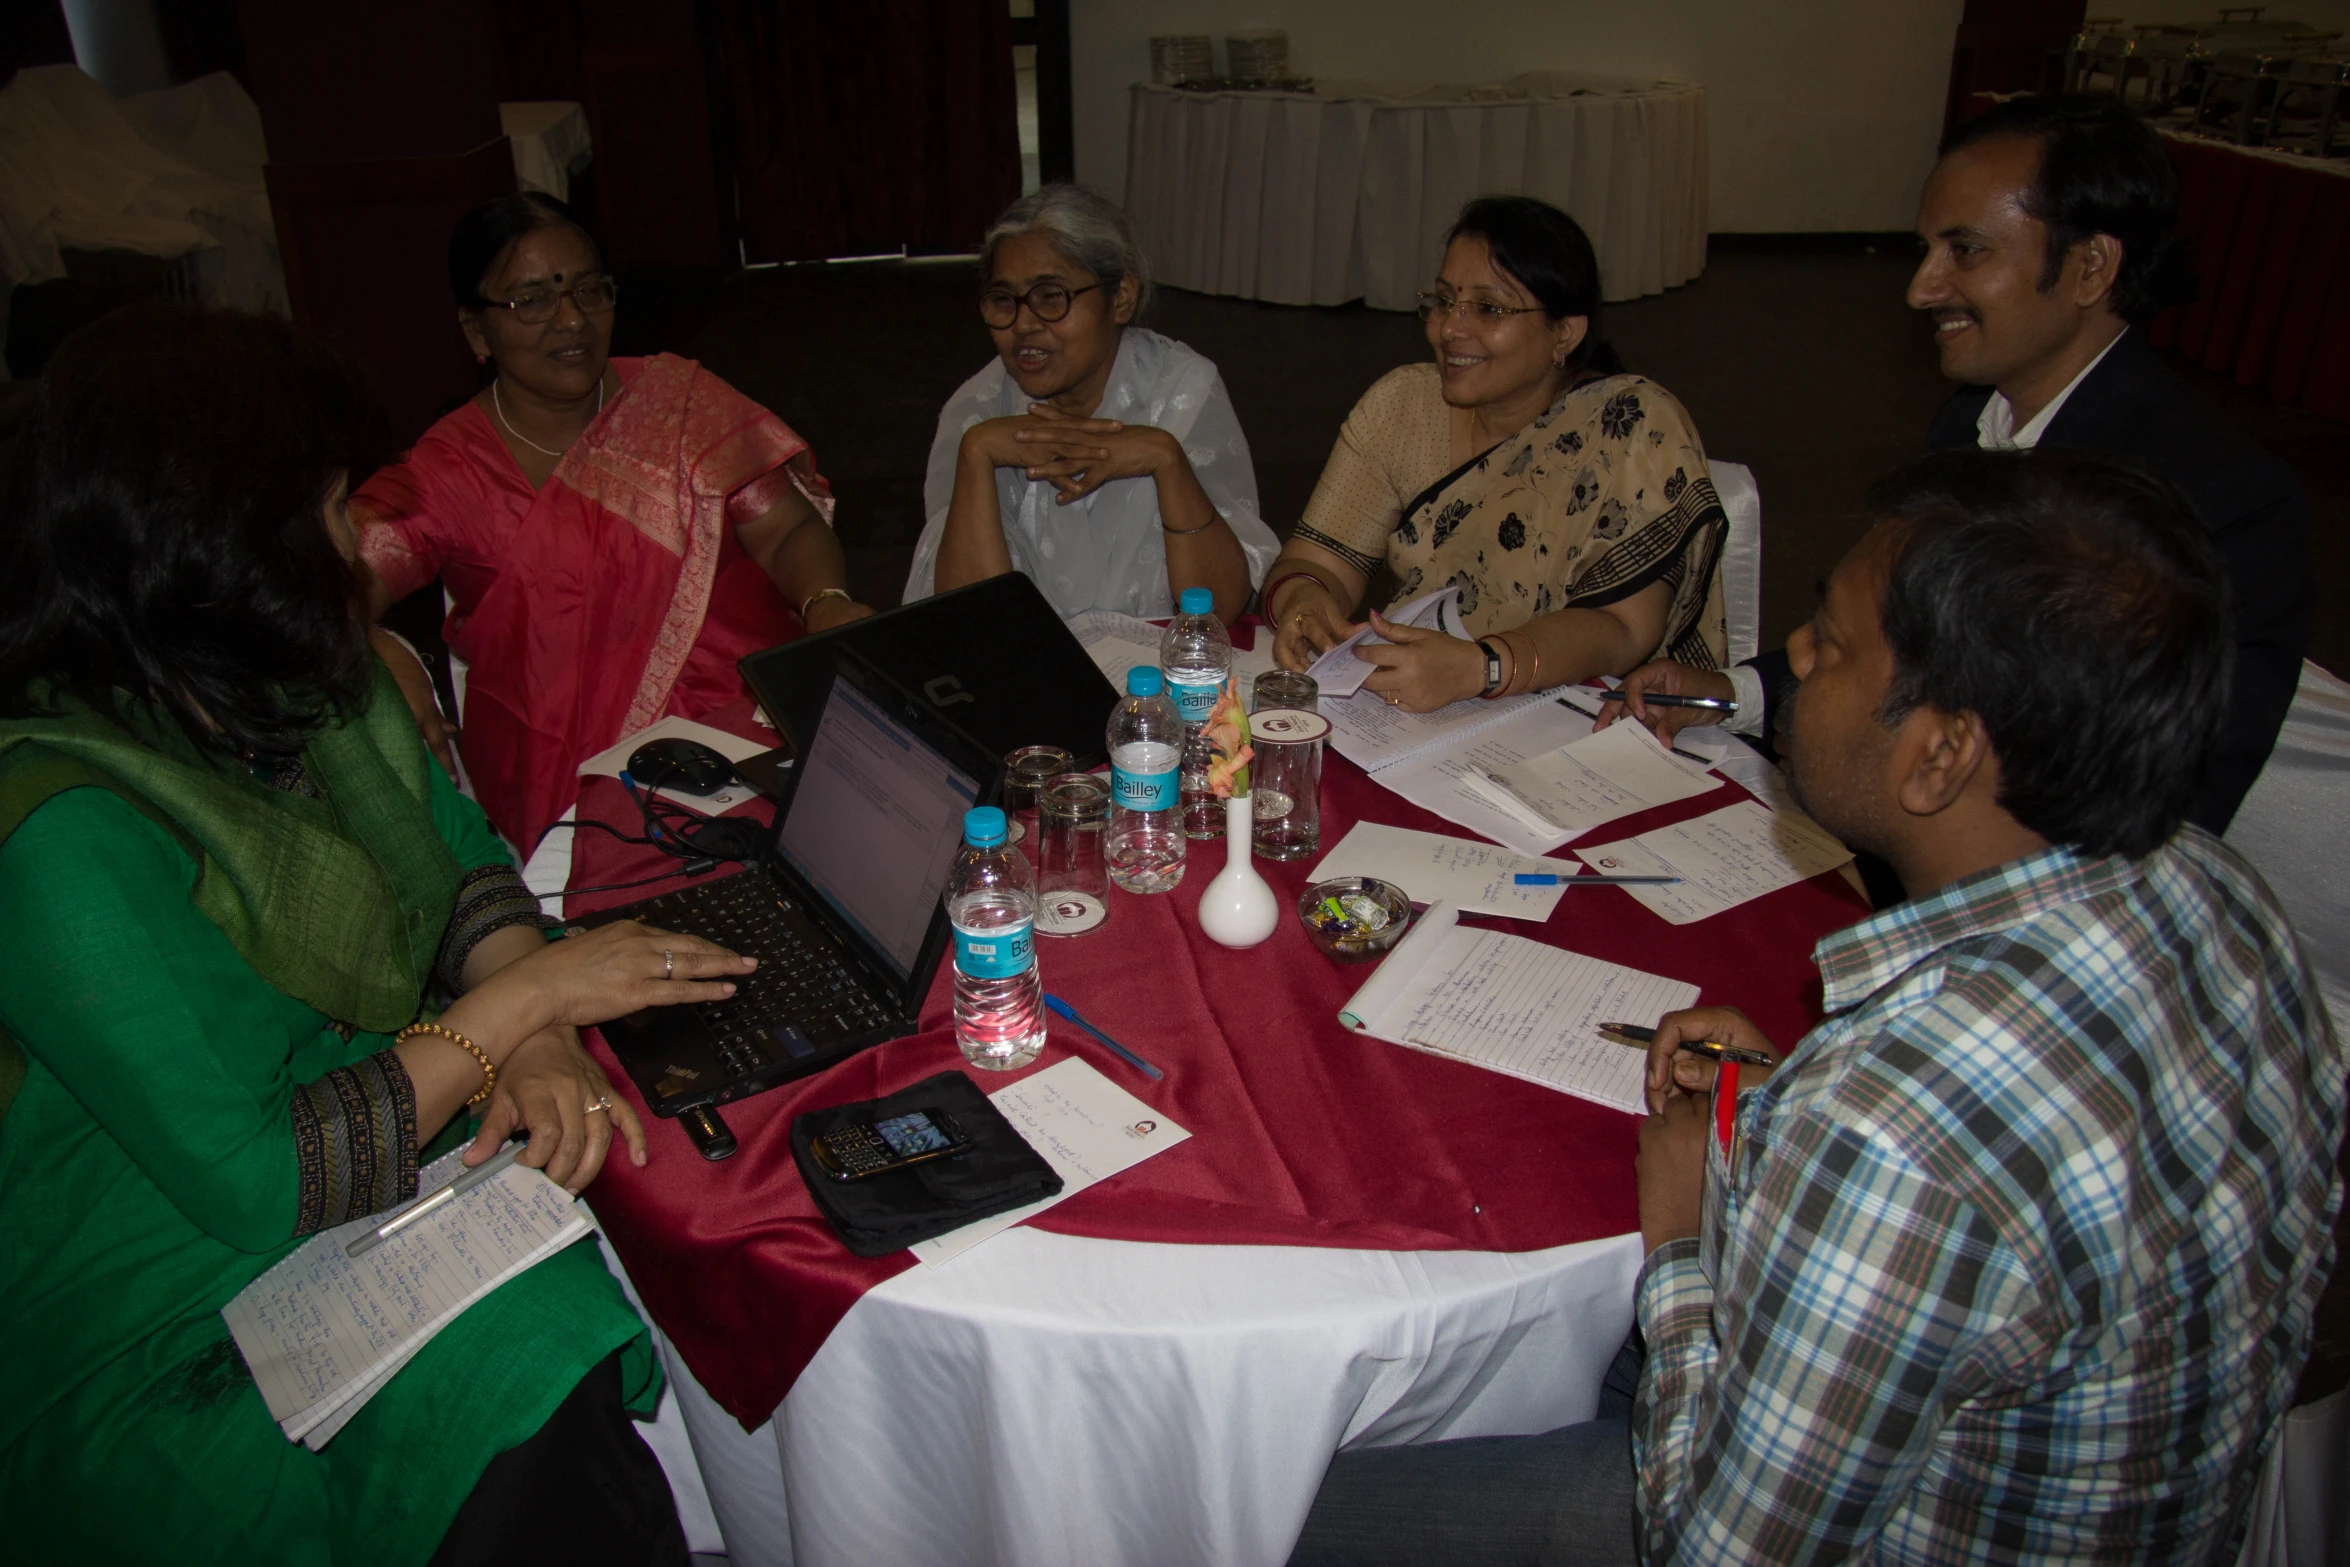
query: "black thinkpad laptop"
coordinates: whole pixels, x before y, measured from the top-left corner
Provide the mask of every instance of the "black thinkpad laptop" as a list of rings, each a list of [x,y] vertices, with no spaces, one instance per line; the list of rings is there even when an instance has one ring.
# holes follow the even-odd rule
[[[997,800],[1001,761],[845,648],[828,651],[829,678],[766,852],[740,873],[593,915],[586,926],[633,919],[700,936],[761,959],[757,970],[728,1001],[647,1009],[603,1025],[603,1034],[657,1115],[683,1116],[706,1156],[720,1157],[732,1144],[707,1108],[805,1076],[874,1044],[912,1032],[950,933],[941,898],[968,808]]]
[[[804,746],[822,707],[835,647],[849,646],[904,689],[917,694],[999,757],[1023,746],[1052,744],[1070,752],[1079,771],[1105,762],[1105,725],[1120,696],[1030,578],[1014,571],[748,656],[738,666],[753,695],[794,746]]]

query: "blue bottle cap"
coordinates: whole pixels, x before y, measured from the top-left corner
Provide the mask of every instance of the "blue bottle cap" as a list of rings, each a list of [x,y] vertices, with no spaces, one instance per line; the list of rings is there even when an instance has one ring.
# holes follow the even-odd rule
[[[964,841],[970,847],[987,848],[1003,844],[1008,836],[1007,820],[1004,812],[998,807],[979,807],[967,811],[964,818]]]
[[[1201,587],[1183,589],[1179,598],[1180,612],[1186,615],[1203,615],[1212,613],[1214,602],[1212,589]]]
[[[1156,666],[1136,665],[1127,672],[1127,694],[1136,697],[1147,697],[1161,694],[1164,684],[1161,670]]]

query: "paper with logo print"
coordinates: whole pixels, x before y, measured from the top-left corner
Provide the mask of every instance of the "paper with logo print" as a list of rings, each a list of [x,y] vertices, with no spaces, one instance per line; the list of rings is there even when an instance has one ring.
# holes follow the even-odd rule
[[[1359,821],[1309,874],[1314,882],[1342,876],[1368,876],[1396,884],[1416,905],[1445,900],[1464,912],[1540,921],[1548,919],[1567,889],[1560,885],[1518,885],[1514,878],[1520,872],[1572,877],[1573,865],[1518,853],[1488,843]]]
[[[1624,840],[1574,851],[1593,870],[1609,874],[1668,874],[1682,878],[1677,884],[1623,887],[1624,891],[1672,924],[1690,924],[1851,861],[1852,852],[1806,816],[1794,810],[1774,811],[1750,799],[1711,813]]]
[[[972,1223],[909,1248],[923,1264],[937,1265],[1081,1191],[1189,1138],[1190,1132],[1113,1083],[1081,1057],[1072,1056],[990,1095],[990,1101],[1065,1182],[1059,1195]]]

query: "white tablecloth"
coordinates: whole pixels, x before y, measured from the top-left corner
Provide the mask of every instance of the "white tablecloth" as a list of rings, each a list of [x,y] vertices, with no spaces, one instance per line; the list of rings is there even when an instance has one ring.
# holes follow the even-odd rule
[[[561,101],[525,101],[500,104],[501,128],[512,144],[518,187],[524,191],[538,191],[568,201],[570,177],[585,168],[592,155],[590,125],[581,103]]]
[[[662,1344],[730,1558],[737,1567],[887,1563],[894,1567],[1276,1566],[1287,1558],[1332,1454],[1342,1447],[1541,1431],[1591,1417],[1605,1371],[1629,1329],[1641,1249],[1636,1234],[1526,1254],[1175,1246],[1075,1238],[1023,1227],[1004,1233],[942,1268],[916,1267],[864,1295],[836,1328],[771,1422],[746,1434]]]
[[[1437,270],[1442,236],[1468,198],[1491,193],[1532,194],[1564,209],[1589,232],[1600,261],[1605,300],[1652,295],[1700,274],[1706,256],[1708,159],[1705,93],[1693,84],[1536,73],[1490,88],[1322,81],[1314,93],[1191,92],[1139,83],[1132,88],[1126,204],[1157,277],[1178,287],[1287,304],[1335,305],[1359,298],[1378,308],[1409,309]]]

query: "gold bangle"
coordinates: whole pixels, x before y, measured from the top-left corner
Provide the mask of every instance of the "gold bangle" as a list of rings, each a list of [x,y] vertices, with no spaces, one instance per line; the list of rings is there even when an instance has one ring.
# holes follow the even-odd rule
[[[1528,647],[1532,657],[1532,667],[1525,690],[1529,693],[1539,689],[1540,661],[1540,649],[1529,628],[1521,628],[1527,637]]]
[[[1208,520],[1191,528],[1178,530],[1167,527],[1162,517],[1162,533],[1171,537],[1187,537],[1202,533],[1219,521],[1223,520],[1220,513],[1212,512]]]
[[[805,625],[809,610],[820,600],[831,597],[837,597],[844,600],[853,600],[853,596],[848,590],[838,587],[825,587],[815,591],[802,600],[799,607],[798,616]]]
[[[466,1036],[439,1023],[419,1021],[404,1028],[395,1036],[395,1045],[406,1042],[409,1038],[428,1034],[446,1039],[473,1056],[483,1071],[484,1081],[480,1091],[464,1102],[469,1109],[487,1101],[496,1086],[497,1070],[486,1054]]]

